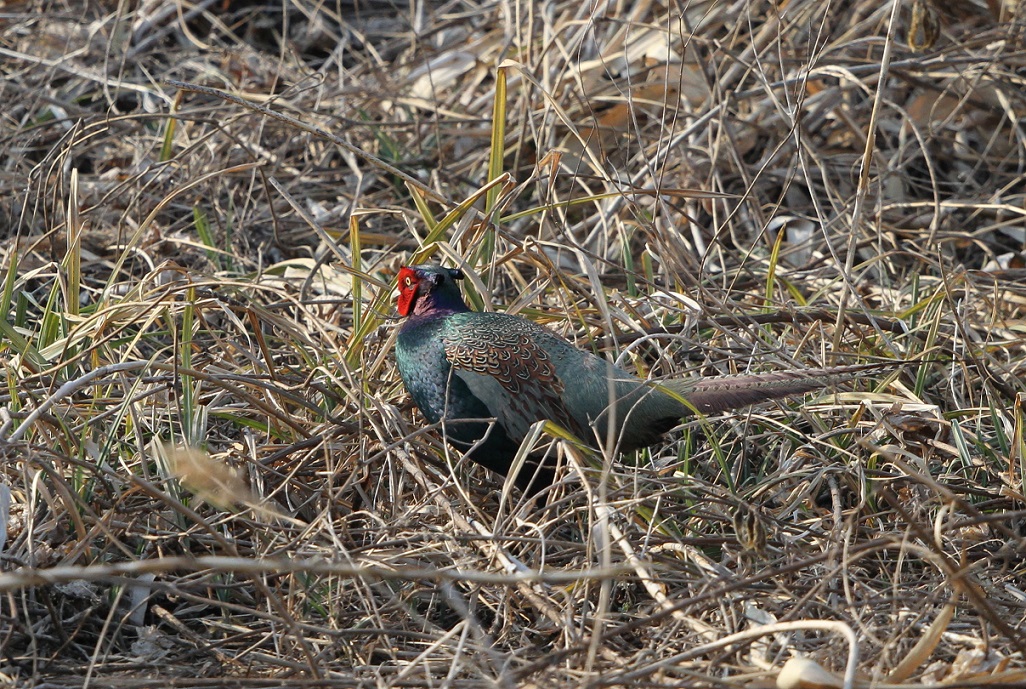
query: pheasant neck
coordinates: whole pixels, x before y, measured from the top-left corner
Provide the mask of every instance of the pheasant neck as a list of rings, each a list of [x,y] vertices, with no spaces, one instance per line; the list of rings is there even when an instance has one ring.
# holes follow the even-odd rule
[[[458,293],[452,294],[441,291],[419,299],[414,302],[412,317],[426,318],[442,316],[471,311]]]

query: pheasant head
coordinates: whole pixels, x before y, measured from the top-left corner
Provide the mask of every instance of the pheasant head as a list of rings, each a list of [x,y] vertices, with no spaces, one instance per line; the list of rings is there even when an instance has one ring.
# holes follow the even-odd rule
[[[461,270],[434,266],[421,265],[412,267],[402,266],[398,276],[398,291],[397,307],[400,316],[441,314],[463,312],[469,310],[460,293],[456,281],[464,278]]]

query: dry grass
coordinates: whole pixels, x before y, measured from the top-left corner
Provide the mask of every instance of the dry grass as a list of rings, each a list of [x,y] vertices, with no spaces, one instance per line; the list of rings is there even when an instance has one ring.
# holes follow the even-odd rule
[[[1023,471],[1026,151],[1022,9],[960,2],[942,12],[927,4],[769,2],[610,5],[457,2],[399,9],[384,3],[129,2],[8,2],[0,28],[0,250],[4,270],[0,350],[7,383],[0,410],[0,515],[7,529],[0,553],[0,683],[29,687],[770,685],[785,660],[802,654],[843,675],[853,634],[861,678],[908,684],[1026,680]],[[523,505],[488,472],[459,462],[413,409],[393,366],[390,279],[413,255],[465,266],[477,307],[514,309],[653,377],[895,359],[913,364],[843,391],[686,424],[665,445],[596,473],[580,450],[557,443],[567,467],[547,509]],[[168,86],[167,78],[213,87],[332,133],[343,145],[233,102]]]

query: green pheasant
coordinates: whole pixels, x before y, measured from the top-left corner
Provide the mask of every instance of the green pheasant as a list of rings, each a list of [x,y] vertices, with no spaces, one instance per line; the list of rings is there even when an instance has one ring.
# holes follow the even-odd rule
[[[604,441],[611,422],[619,453],[651,445],[694,410],[666,390],[680,396],[701,413],[719,412],[822,388],[881,367],[874,364],[707,378],[663,380],[653,385],[592,354],[579,349],[547,329],[519,316],[469,310],[456,282],[463,277],[459,270],[424,265],[400,268],[398,310],[405,319],[397,336],[396,357],[399,372],[412,398],[430,423],[444,422],[445,438],[470,459],[505,476],[533,423],[542,420],[553,420],[586,442]],[[553,467],[536,463],[517,474],[517,485],[531,495],[552,484]]]

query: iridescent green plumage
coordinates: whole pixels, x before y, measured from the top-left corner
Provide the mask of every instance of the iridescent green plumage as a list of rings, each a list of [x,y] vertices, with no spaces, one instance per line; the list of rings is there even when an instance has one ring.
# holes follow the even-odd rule
[[[519,316],[469,311],[455,282],[460,272],[431,266],[417,266],[400,271],[400,314],[406,317],[397,339],[396,358],[400,374],[417,405],[430,423],[444,422],[445,437],[471,459],[505,476],[522,442],[535,422],[551,419],[587,442],[604,445],[611,419],[618,451],[626,452],[652,444],[693,410],[674,396],[678,395],[703,413],[718,412],[825,387],[879,366],[869,365],[710,378],[660,381],[656,384],[641,379],[595,355],[580,350],[545,328]],[[536,476],[534,471],[521,472],[517,478],[520,487],[533,493],[546,487],[552,480],[552,468],[543,466]]]

